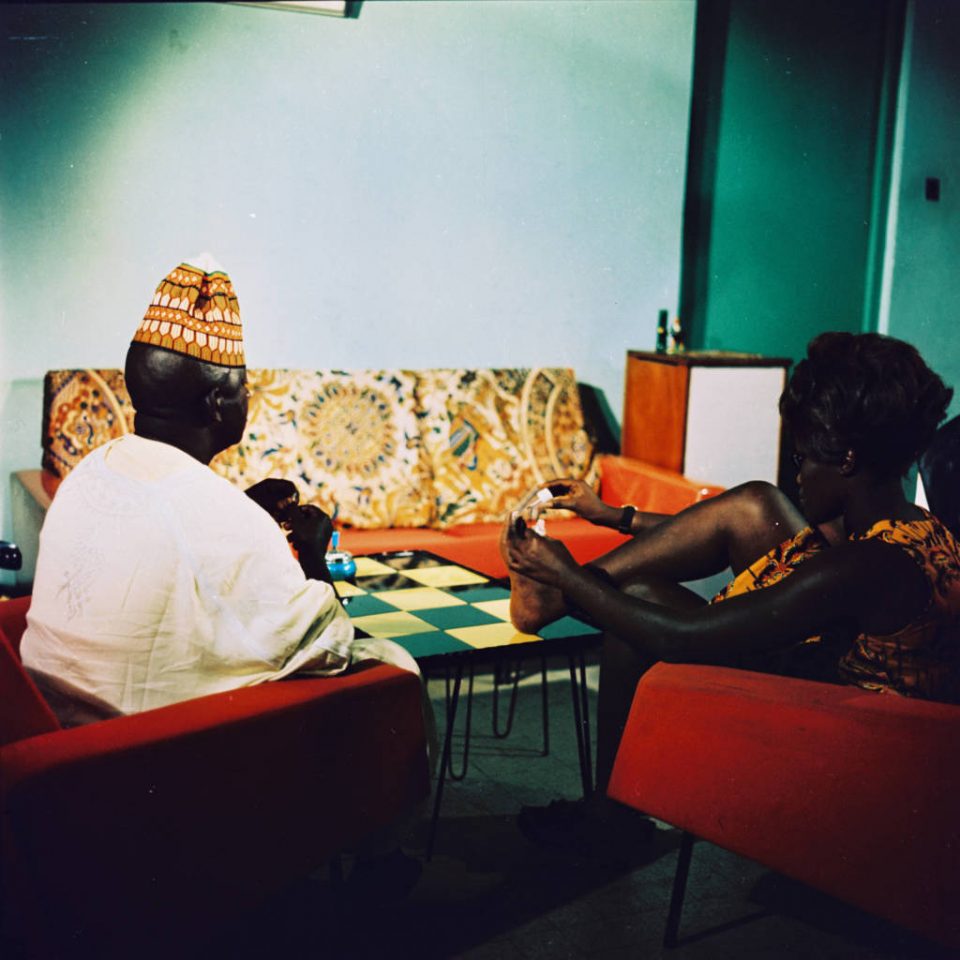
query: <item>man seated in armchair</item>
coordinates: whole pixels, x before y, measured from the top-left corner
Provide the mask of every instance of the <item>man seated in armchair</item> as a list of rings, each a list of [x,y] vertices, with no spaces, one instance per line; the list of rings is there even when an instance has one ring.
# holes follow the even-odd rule
[[[331,584],[324,560],[332,523],[314,506],[292,507],[284,515],[296,559],[280,526],[255,501],[208,468],[213,456],[241,440],[247,419],[248,395],[239,306],[229,277],[206,256],[174,268],[160,284],[127,352],[125,378],[136,414],[134,432],[104,444],[86,457],[61,485],[44,521],[27,629],[21,647],[23,661],[65,726],[152,709],[183,700],[300,674],[333,675],[364,659],[379,659],[418,673],[415,661],[400,647],[387,641],[358,640]],[[392,865],[412,874],[393,850]]]

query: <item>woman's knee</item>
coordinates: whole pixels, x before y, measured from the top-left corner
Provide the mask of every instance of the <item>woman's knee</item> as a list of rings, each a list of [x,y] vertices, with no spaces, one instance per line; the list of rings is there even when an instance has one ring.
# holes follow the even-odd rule
[[[735,570],[742,569],[800,531],[807,524],[802,515],[781,490],[773,484],[763,481],[751,481],[731,489],[725,496],[729,498],[724,525],[728,539],[731,564]]]
[[[776,485],[766,481],[755,480],[744,483],[730,489],[727,494],[734,501],[741,510],[758,518],[766,517],[774,514],[787,513],[795,509],[790,501]]]

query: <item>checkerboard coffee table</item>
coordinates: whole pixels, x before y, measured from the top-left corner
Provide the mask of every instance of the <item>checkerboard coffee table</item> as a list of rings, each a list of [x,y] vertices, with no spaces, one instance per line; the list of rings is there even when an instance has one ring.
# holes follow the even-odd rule
[[[588,704],[583,651],[601,635],[599,629],[573,616],[563,617],[534,635],[518,632],[509,621],[509,582],[505,579],[494,579],[431,553],[419,550],[356,556],[356,574],[334,585],[359,635],[393,640],[407,650],[425,670],[442,667],[448,680],[447,714],[436,788],[430,838],[431,849],[447,773],[460,780],[451,770],[451,743],[464,669],[470,670],[471,682],[474,664],[482,661],[496,663],[536,654],[563,653],[568,658],[581,774],[585,796],[591,791],[592,779]],[[451,673],[454,686],[449,694]]]

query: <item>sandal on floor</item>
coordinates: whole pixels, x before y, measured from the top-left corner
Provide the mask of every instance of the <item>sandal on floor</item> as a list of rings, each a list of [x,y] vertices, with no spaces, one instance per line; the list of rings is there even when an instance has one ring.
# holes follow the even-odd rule
[[[605,856],[617,851],[621,852],[649,842],[657,829],[652,820],[627,808],[612,804],[603,804],[601,813],[596,804],[583,801],[556,800],[545,806],[523,806],[517,818],[517,825],[524,837],[536,845],[579,854],[599,854]]]
[[[393,902],[403,899],[414,889],[423,871],[423,863],[398,849],[385,855],[357,861],[344,884],[343,891],[349,901],[369,904]]]

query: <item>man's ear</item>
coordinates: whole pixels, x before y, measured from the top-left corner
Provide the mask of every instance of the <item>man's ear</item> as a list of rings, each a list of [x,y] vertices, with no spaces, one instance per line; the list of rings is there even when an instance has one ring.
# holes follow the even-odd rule
[[[223,399],[222,394],[218,386],[208,391],[204,396],[202,402],[202,407],[206,424],[214,424],[222,422],[223,417],[221,410]]]
[[[847,449],[840,464],[840,472],[841,476],[852,476],[857,472],[858,464],[856,452],[852,449]]]

